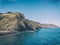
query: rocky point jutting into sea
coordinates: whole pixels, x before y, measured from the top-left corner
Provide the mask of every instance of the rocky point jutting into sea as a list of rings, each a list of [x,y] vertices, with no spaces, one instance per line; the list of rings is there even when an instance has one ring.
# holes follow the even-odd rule
[[[32,30],[30,31],[36,31],[36,29],[43,28],[57,28],[59,27],[53,24],[40,24],[42,23],[32,21],[26,18],[25,18],[24,14],[17,12],[8,12],[6,13],[0,13],[0,35],[2,33],[6,33],[19,31],[23,31],[30,30],[28,31]]]

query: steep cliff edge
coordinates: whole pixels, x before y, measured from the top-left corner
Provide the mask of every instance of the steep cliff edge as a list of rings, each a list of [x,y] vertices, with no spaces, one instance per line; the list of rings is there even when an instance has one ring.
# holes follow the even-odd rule
[[[41,28],[58,28],[58,26],[51,24],[43,24],[29,20],[25,18],[24,14],[16,12],[9,12],[5,13],[0,13],[0,32],[4,32],[2,31],[8,32],[21,31],[31,30],[35,30]]]

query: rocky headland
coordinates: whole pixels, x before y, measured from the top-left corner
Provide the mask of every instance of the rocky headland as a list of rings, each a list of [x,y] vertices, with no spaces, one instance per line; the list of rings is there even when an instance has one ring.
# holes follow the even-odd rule
[[[59,27],[53,24],[42,24],[38,22],[32,21],[26,18],[25,18],[24,14],[17,12],[8,12],[6,13],[0,13],[0,33],[7,33],[14,32],[23,31],[30,30],[28,31],[32,30],[30,31],[36,31],[36,29],[43,28],[57,28]]]

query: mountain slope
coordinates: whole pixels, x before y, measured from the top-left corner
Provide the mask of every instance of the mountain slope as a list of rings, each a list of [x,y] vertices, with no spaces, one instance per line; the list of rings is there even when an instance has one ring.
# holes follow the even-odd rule
[[[58,28],[58,26],[51,24],[43,24],[29,20],[25,18],[24,14],[16,12],[9,12],[5,13],[0,13],[0,32],[3,31],[11,32],[18,31],[22,31],[31,30],[35,30],[41,28]]]

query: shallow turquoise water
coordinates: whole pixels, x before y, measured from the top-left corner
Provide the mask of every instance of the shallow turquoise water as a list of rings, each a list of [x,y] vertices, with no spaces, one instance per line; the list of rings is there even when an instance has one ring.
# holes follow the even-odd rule
[[[52,29],[46,28],[44,29],[39,29],[39,31],[37,32],[25,32],[13,35],[10,35],[0,38],[0,45],[60,45],[60,29],[58,28]]]

